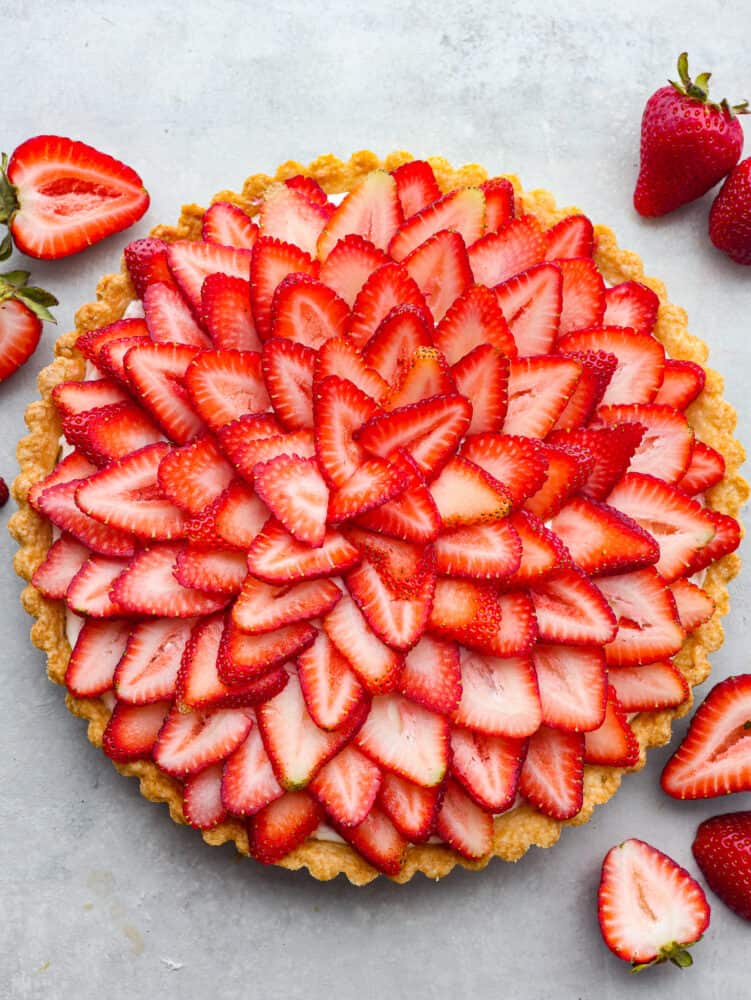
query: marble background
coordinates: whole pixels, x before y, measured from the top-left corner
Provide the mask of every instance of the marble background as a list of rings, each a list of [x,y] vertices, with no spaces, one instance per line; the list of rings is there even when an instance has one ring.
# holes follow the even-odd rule
[[[646,97],[671,74],[678,51],[688,48],[694,70],[714,69],[717,96],[751,97],[748,54],[751,10],[745,3],[723,3],[721,19],[705,2],[578,2],[428,3],[407,0],[366,5],[341,0],[257,2],[48,2],[24,6],[0,0],[3,45],[3,149],[44,131],[77,136],[129,162],[142,174],[152,195],[152,208],[129,238],[176,217],[182,201],[200,200],[291,157],[305,162],[319,153],[402,148],[521,174],[527,187],[543,186],[616,229],[622,244],[640,251],[648,271],[665,279],[672,299],[688,309],[692,329],[711,344],[711,364],[726,374],[727,396],[739,411],[739,435],[749,443],[751,273],[714,252],[705,235],[709,196],[658,222],[640,221],[631,207],[641,111]],[[718,803],[679,804],[661,795],[656,780],[669,752],[654,751],[646,770],[627,779],[617,798],[548,853],[533,849],[516,867],[495,862],[481,875],[458,871],[437,885],[419,877],[403,888],[382,880],[362,890],[240,861],[231,848],[208,849],[195,833],[170,823],[164,808],[148,803],[86,742],[83,723],[65,712],[62,692],[47,681],[41,655],[30,646],[11,561],[14,545],[0,530],[0,908],[0,999],[230,996],[297,998],[561,998],[682,997],[687,989],[705,999],[746,995],[749,927],[713,897],[713,921],[690,972],[663,967],[636,978],[603,947],[596,922],[595,895],[600,862],[608,847],[630,835],[644,837],[695,871],[689,848],[697,822],[715,812],[749,806],[749,795]],[[66,262],[33,265],[33,277],[60,297],[59,329],[69,328],[76,306],[92,297],[98,275],[117,268],[123,239],[116,237]],[[0,387],[0,475],[12,479],[25,406],[35,395],[35,374],[50,358],[55,333],[50,327],[27,368]],[[746,669],[751,591],[747,574],[733,584],[727,643],[712,659],[715,679]]]

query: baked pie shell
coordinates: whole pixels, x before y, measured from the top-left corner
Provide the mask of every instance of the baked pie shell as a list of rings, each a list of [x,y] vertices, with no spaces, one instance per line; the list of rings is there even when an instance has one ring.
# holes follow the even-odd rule
[[[16,572],[27,582],[45,557],[52,540],[51,526],[27,504],[28,488],[48,475],[58,460],[61,426],[50,392],[59,382],[84,378],[85,361],[75,346],[79,334],[119,320],[135,294],[124,264],[120,273],[103,276],[96,289],[97,301],[83,305],[76,313],[76,329],[57,338],[54,362],[37,377],[41,398],[28,406],[25,417],[30,434],[18,444],[17,455],[21,470],[12,487],[19,509],[10,520],[9,530],[21,546],[14,559]],[[457,865],[473,870],[484,868],[493,857],[516,862],[530,846],[549,847],[557,841],[563,827],[587,823],[596,805],[605,803],[618,790],[624,772],[644,767],[647,749],[669,742],[672,720],[688,713],[692,697],[676,709],[640,713],[631,722],[641,747],[639,762],[632,768],[585,766],[583,807],[576,817],[563,823],[543,815],[526,804],[494,819],[493,852],[475,862],[468,861],[446,845],[410,845],[402,870],[393,880],[403,884],[419,871],[432,880],[445,876]],[[698,437],[724,455],[727,468],[725,478],[705,495],[709,507],[737,518],[750,490],[738,470],[745,458],[742,446],[733,436],[737,413],[723,398],[723,378],[707,368],[705,389],[686,414]],[[655,333],[672,359],[686,359],[706,366],[708,345],[688,331],[686,311],[668,301],[665,286],[660,280],[645,276],[639,255],[618,247],[613,230],[597,224],[595,262],[610,284],[635,279],[652,288],[661,301]],[[328,193],[344,193],[375,168],[390,170],[414,158],[405,151],[394,152],[382,160],[372,152],[360,151],[345,162],[332,155],[321,156],[306,167],[291,160],[281,165],[274,176],[255,174],[246,179],[241,192],[221,191],[212,201],[229,201],[255,216],[267,185],[301,173],[316,179]],[[723,644],[722,617],[729,609],[727,584],[740,570],[740,557],[734,552],[708,567],[703,585],[717,605],[712,619],[689,635],[675,660],[691,686],[703,682],[711,671],[708,655]],[[329,880],[342,873],[355,885],[367,884],[380,874],[347,844],[309,839],[277,864],[291,870],[306,868],[317,880]],[[22,605],[36,620],[30,631],[33,643],[47,654],[48,677],[62,685],[70,654],[64,603],[47,599],[29,583],[21,595]],[[122,775],[139,777],[141,793],[151,801],[166,803],[173,821],[185,824],[181,785],[146,760],[114,765]],[[571,207],[558,208],[552,195],[544,190],[523,191],[517,177],[509,176],[523,211],[535,215],[545,228],[581,210]],[[483,182],[489,174],[476,163],[454,169],[444,158],[428,158],[442,191]],[[69,711],[88,720],[88,739],[99,748],[110,711],[100,698],[80,699],[65,694]],[[202,206],[186,205],[176,226],[158,225],[151,234],[166,241],[201,238]],[[245,824],[232,819],[202,833],[204,841],[216,846],[232,840],[241,854],[249,855]]]

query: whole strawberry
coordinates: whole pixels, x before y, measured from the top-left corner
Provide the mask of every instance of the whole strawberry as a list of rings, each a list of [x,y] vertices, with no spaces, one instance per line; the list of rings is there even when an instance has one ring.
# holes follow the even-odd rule
[[[751,156],[743,161],[730,173],[714,201],[710,212],[709,223],[709,235],[714,245],[739,264],[751,265]]]
[[[719,815],[700,823],[693,845],[694,856],[710,887],[727,905],[742,917],[751,921],[751,810]]]
[[[642,118],[640,170],[634,194],[634,207],[643,216],[661,216],[701,196],[725,176],[738,162],[743,147],[743,131],[735,115],[747,113],[748,102],[730,108],[726,99],[718,104],[709,100],[708,83],[711,73],[702,73],[693,82],[688,75],[688,54],[682,53],[678,60],[679,83],[670,81],[670,85],[657,90],[647,102]]]

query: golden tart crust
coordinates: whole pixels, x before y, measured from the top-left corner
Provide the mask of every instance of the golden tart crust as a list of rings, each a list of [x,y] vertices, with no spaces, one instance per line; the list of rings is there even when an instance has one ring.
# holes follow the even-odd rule
[[[30,404],[25,415],[30,434],[18,444],[17,455],[21,470],[12,488],[19,507],[8,527],[19,543],[14,569],[28,582],[51,544],[51,526],[31,509],[26,499],[29,488],[47,475],[58,461],[60,424],[50,393],[58,382],[84,378],[85,361],[75,347],[79,334],[118,320],[135,295],[124,267],[121,273],[103,277],[97,287],[97,301],[80,307],[76,315],[76,330],[57,339],[54,362],[38,375],[41,399]],[[549,847],[558,840],[563,825],[525,804],[495,819],[493,851],[481,861],[469,862],[447,846],[432,844],[409,847],[404,865],[393,881],[408,882],[417,871],[437,880],[456,866],[481,870],[494,856],[516,862],[530,846]],[[733,437],[736,413],[723,398],[723,380],[719,374],[707,368],[705,389],[686,414],[698,437],[724,455],[727,469],[724,479],[707,493],[708,506],[737,518],[750,490],[738,470],[745,457],[742,445]],[[692,360],[704,366],[709,353],[706,343],[688,332],[686,312],[668,301],[663,282],[645,275],[639,255],[618,247],[613,231],[597,224],[595,262],[609,283],[635,279],[652,288],[661,302],[655,334],[672,358]],[[360,151],[345,162],[331,155],[321,156],[306,167],[291,160],[281,165],[274,176],[255,174],[246,179],[241,192],[221,191],[213,201],[230,201],[254,216],[267,185],[301,173],[315,178],[328,193],[346,192],[369,172],[380,167],[391,170],[414,157],[405,151],[394,152],[382,160],[372,152]],[[723,644],[722,616],[729,610],[727,584],[740,570],[740,557],[733,552],[708,568],[703,586],[717,604],[713,618],[690,635],[675,660],[691,686],[704,681],[710,671],[708,655]],[[640,761],[630,769],[586,765],[583,806],[579,814],[564,825],[581,825],[589,819],[595,806],[606,802],[617,790],[625,771],[643,768],[647,749],[669,741],[672,720],[688,712],[692,698],[676,709],[640,713],[631,723],[641,746]],[[288,870],[306,868],[314,878],[327,881],[342,873],[355,885],[367,884],[380,874],[348,845],[311,839],[277,863]],[[65,609],[62,602],[45,599],[30,583],[22,593],[23,608],[37,620],[30,630],[33,643],[47,654],[49,679],[62,685],[70,653],[65,628]],[[147,760],[113,765],[124,775],[139,777],[142,795],[154,802],[166,802],[174,822],[186,823],[182,808],[182,786]],[[509,176],[519,202],[547,228],[564,217],[581,211],[573,207],[558,208],[552,195],[545,190],[523,191],[517,177]],[[483,182],[489,174],[475,163],[454,169],[444,158],[428,158],[442,191]],[[76,699],[67,693],[65,702],[72,713],[88,720],[88,740],[99,747],[110,712],[102,699]],[[200,238],[203,208],[193,204],[185,206],[176,226],[156,226],[152,234],[166,241]],[[230,819],[201,835],[211,846],[233,841],[241,854],[249,855],[244,824]]]

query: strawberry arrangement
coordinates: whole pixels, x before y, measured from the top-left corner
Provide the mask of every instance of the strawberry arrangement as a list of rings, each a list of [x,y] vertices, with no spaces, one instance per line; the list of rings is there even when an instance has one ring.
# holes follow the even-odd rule
[[[724,475],[723,457],[696,437],[684,412],[705,386],[699,365],[669,358],[653,333],[659,302],[652,290],[632,280],[608,288],[593,258],[596,240],[588,218],[572,215],[547,231],[517,204],[512,186],[502,178],[442,194],[429,164],[417,160],[392,171],[374,170],[336,206],[312,178],[298,176],[267,188],[256,224],[235,205],[217,202],[204,215],[202,241],[137,240],[124,257],[142,311],[78,338],[94,378],[58,384],[53,393],[68,449],[51,474],[29,490],[28,503],[59,531],[32,583],[83,620],[65,677],[74,698],[104,697],[113,708],[102,745],[116,762],[149,759],[182,786],[184,817],[204,831],[232,817],[246,823],[251,854],[276,863],[326,824],[377,870],[397,875],[409,846],[437,838],[471,861],[493,852],[494,818],[522,800],[555,821],[571,820],[582,809],[584,765],[634,767],[641,752],[629,715],[683,704],[689,687],[671,658],[715,609],[711,597],[690,579],[739,545],[739,525],[701,499]]]

